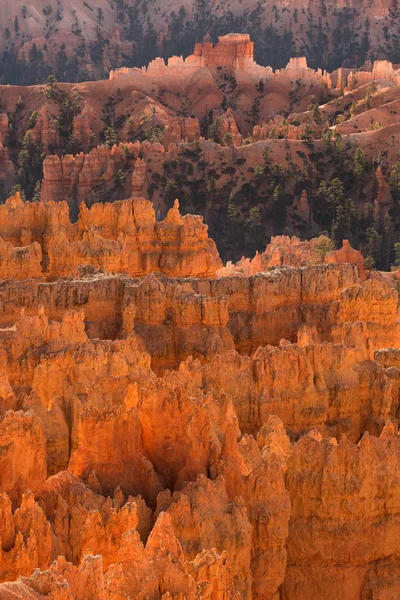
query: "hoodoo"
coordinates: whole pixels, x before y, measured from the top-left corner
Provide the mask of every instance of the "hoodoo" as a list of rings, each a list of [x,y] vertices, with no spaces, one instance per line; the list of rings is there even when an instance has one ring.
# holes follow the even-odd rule
[[[245,70],[253,63],[254,49],[254,44],[250,39],[249,34],[240,34],[232,33],[227,35],[218,37],[218,42],[214,45],[209,42],[199,43],[195,45],[194,56],[203,58],[205,66],[221,67],[226,66],[235,69]]]

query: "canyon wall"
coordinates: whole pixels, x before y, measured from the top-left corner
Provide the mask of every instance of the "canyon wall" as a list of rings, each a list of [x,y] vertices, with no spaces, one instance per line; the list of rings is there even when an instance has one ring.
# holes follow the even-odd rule
[[[273,236],[270,242],[262,253],[257,252],[252,259],[243,257],[238,263],[234,264],[230,261],[216,272],[218,277],[225,277],[233,275],[238,276],[242,275],[247,276],[266,271],[273,267],[285,265],[295,267],[316,265],[321,264],[347,263],[355,265],[358,269],[359,275],[363,282],[366,278],[366,270],[361,252],[352,248],[348,240],[343,240],[341,249],[332,250],[332,243],[328,237],[324,235],[308,240],[302,241],[295,236]]]
[[[394,598],[398,590],[398,483],[400,364],[400,320],[397,291],[382,281],[364,277],[357,253],[346,244],[326,262],[314,264],[317,241],[304,242],[284,237],[272,241],[255,273],[229,271],[215,276],[221,262],[200,218],[180,215],[177,203],[159,224],[150,203],[141,198],[81,208],[77,221],[71,224],[67,203],[40,202],[23,204],[17,194],[0,208],[0,232],[10,271],[0,284],[0,545],[0,597],[5,599],[104,600],[152,599],[231,600],[369,598],[374,592]]]
[[[158,338],[167,325],[162,319],[160,302],[170,294],[152,279],[129,286],[119,340],[88,339],[84,326],[86,308],[72,314],[63,300],[63,320],[50,322],[43,307],[33,316],[22,315],[12,328],[0,330],[2,362],[2,437],[8,441],[7,470],[3,470],[2,489],[8,493],[4,502],[3,583],[0,592],[11,598],[31,590],[38,594],[61,581],[74,598],[88,598],[93,585],[95,597],[118,598],[121,593],[139,593],[138,586],[146,572],[149,597],[158,598],[159,589],[207,599],[206,589],[213,589],[216,598],[273,598],[280,585],[285,598],[317,597],[323,585],[328,598],[340,593],[347,598],[357,598],[348,582],[357,574],[357,585],[372,586],[385,563],[377,563],[377,551],[394,570],[392,546],[354,555],[355,567],[343,548],[340,554],[344,566],[338,572],[336,552],[327,553],[319,567],[312,554],[328,533],[332,538],[329,549],[345,543],[341,531],[353,521],[340,508],[344,500],[331,494],[328,480],[325,495],[330,500],[326,510],[313,508],[316,496],[306,474],[309,463],[314,473],[327,472],[326,460],[345,477],[355,469],[361,482],[366,476],[361,464],[373,465],[379,471],[391,455],[388,447],[397,427],[399,378],[390,354],[378,352],[381,364],[374,362],[374,341],[366,333],[377,316],[369,295],[353,315],[348,305],[352,280],[359,291],[372,286],[376,297],[383,290],[374,282],[358,283],[355,268],[337,265],[305,268],[304,289],[297,298],[322,291],[336,329],[341,326],[346,334],[339,344],[317,340],[315,304],[308,316],[309,323],[299,323],[298,344],[286,341],[259,349],[252,357],[235,353],[228,327],[217,356],[200,361],[190,357],[176,370],[157,377],[150,369],[153,353],[142,326],[158,327]],[[382,303],[381,332],[395,332],[398,317],[390,292]],[[193,328],[196,319],[188,295],[182,307],[174,300],[181,327]],[[205,327],[227,326],[226,300],[221,315],[203,313]],[[364,540],[368,526],[365,514],[357,513],[357,519],[356,540]],[[355,341],[348,335],[349,317],[365,334]],[[287,302],[287,275],[280,282],[281,304]],[[362,463],[352,458],[358,451],[357,440],[367,430],[359,447],[365,454]],[[366,486],[363,494],[387,494],[384,482],[373,492]],[[393,527],[393,513],[382,509],[387,527]],[[21,460],[21,450],[29,446],[35,458]],[[247,296],[245,278],[239,278],[242,300]],[[203,581],[200,597],[196,595],[196,581]],[[182,282],[169,280],[168,286],[182,288]],[[92,553],[102,555],[95,569]],[[385,337],[390,344],[399,344],[398,338]],[[181,350],[186,343],[173,334]],[[377,520],[374,504],[367,512]],[[320,434],[301,435],[318,427]],[[344,439],[337,447],[331,435]],[[10,584],[19,573],[26,578]],[[86,580],[84,595],[77,594]],[[239,296],[230,310],[238,309]],[[224,279],[211,282],[219,288]]]

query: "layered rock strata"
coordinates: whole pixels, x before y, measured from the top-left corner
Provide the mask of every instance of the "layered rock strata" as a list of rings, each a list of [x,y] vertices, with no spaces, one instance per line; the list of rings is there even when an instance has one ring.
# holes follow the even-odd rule
[[[142,199],[81,208],[78,220],[71,224],[66,203],[36,203],[23,205],[17,196],[0,208],[0,234],[8,250],[32,249],[32,257],[14,267],[0,286],[0,599],[58,600],[278,600],[391,597],[398,593],[399,456],[400,324],[397,291],[382,281],[363,279],[358,257],[345,245],[328,264],[312,264],[316,242],[276,240],[280,264],[250,275],[243,272],[215,278],[220,261],[203,225],[196,217],[181,217],[176,204],[162,223],[156,223],[150,203]],[[341,263],[354,257],[355,264]]]

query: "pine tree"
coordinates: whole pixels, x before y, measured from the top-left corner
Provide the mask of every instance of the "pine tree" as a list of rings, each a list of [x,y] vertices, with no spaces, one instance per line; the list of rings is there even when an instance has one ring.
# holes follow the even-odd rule
[[[326,235],[321,235],[319,238],[315,248],[319,258],[321,262],[324,262],[325,255],[333,251],[335,248],[333,241]]]
[[[120,169],[115,173],[114,178],[114,183],[117,190],[122,190],[126,179],[126,175],[122,169]]]
[[[39,146],[35,140],[30,130],[28,130],[24,137],[18,157],[18,183],[24,191],[27,199],[32,199],[37,182],[41,180],[43,176],[43,170],[42,166],[44,157],[41,153]]]
[[[400,161],[397,161],[393,166],[391,171],[390,178],[389,182],[391,187],[391,192],[393,197],[397,202],[400,198]]]
[[[104,19],[104,12],[102,8],[100,6],[97,10],[97,17],[99,25],[101,25]]]
[[[379,254],[380,258],[380,265],[383,270],[388,271],[390,267],[391,257],[391,251],[393,243],[394,227],[389,215],[386,211],[381,220],[380,226],[381,240],[381,246]]]
[[[367,248],[366,250],[368,255],[374,259],[374,263],[379,258],[380,248],[381,248],[382,236],[378,233],[374,227],[368,228],[366,233],[367,235]]]
[[[217,117],[213,122],[209,128],[209,138],[213,140],[213,141],[217,143],[221,143],[221,131],[222,121],[221,117]]]
[[[234,143],[233,142],[233,137],[231,133],[229,132],[227,132],[223,137],[223,139],[222,140],[224,145],[229,147],[233,147]]]
[[[111,127],[109,127],[105,129],[104,134],[104,143],[111,149],[114,145],[118,144],[118,136],[117,132]]]
[[[375,259],[370,255],[366,255],[364,259],[364,265],[368,272],[368,277],[369,279],[371,275],[371,271],[375,268]]]
[[[318,191],[318,195],[326,200],[332,220],[332,236],[338,243],[345,239],[351,239],[352,231],[352,224],[354,220],[355,212],[355,205],[351,198],[345,197],[343,184],[339,178],[334,178],[330,183],[322,182]]]
[[[312,143],[313,138],[315,134],[315,131],[310,124],[306,124],[304,131],[301,134],[301,140],[308,144]]]
[[[353,174],[356,184],[358,194],[360,194],[361,188],[363,183],[366,166],[365,153],[358,147],[355,151],[353,159]]]

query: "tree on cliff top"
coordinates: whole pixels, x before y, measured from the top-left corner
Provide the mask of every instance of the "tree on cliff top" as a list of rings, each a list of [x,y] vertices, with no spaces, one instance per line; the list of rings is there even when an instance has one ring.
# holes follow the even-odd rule
[[[334,242],[326,235],[321,235],[315,248],[318,256],[321,262],[324,262],[324,259],[327,254],[331,252],[335,249]]]
[[[104,143],[111,149],[114,145],[118,144],[118,135],[114,128],[110,127],[107,127],[104,131],[103,133],[104,137]]]
[[[315,133],[315,131],[310,124],[306,124],[304,131],[301,134],[301,140],[308,144],[312,143]]]
[[[364,263],[365,267],[368,272],[368,278],[372,277],[371,276],[371,272],[375,267],[375,260],[371,255],[367,255],[364,259]]]
[[[210,139],[211,139],[216,143],[221,143],[221,135],[222,119],[221,117],[217,117],[210,126],[208,134]]]
[[[29,131],[25,134],[21,149],[18,156],[18,182],[25,193],[26,198],[29,200],[33,199],[37,182],[41,180],[43,176],[43,166],[44,155],[40,153],[40,149],[31,132]]]

